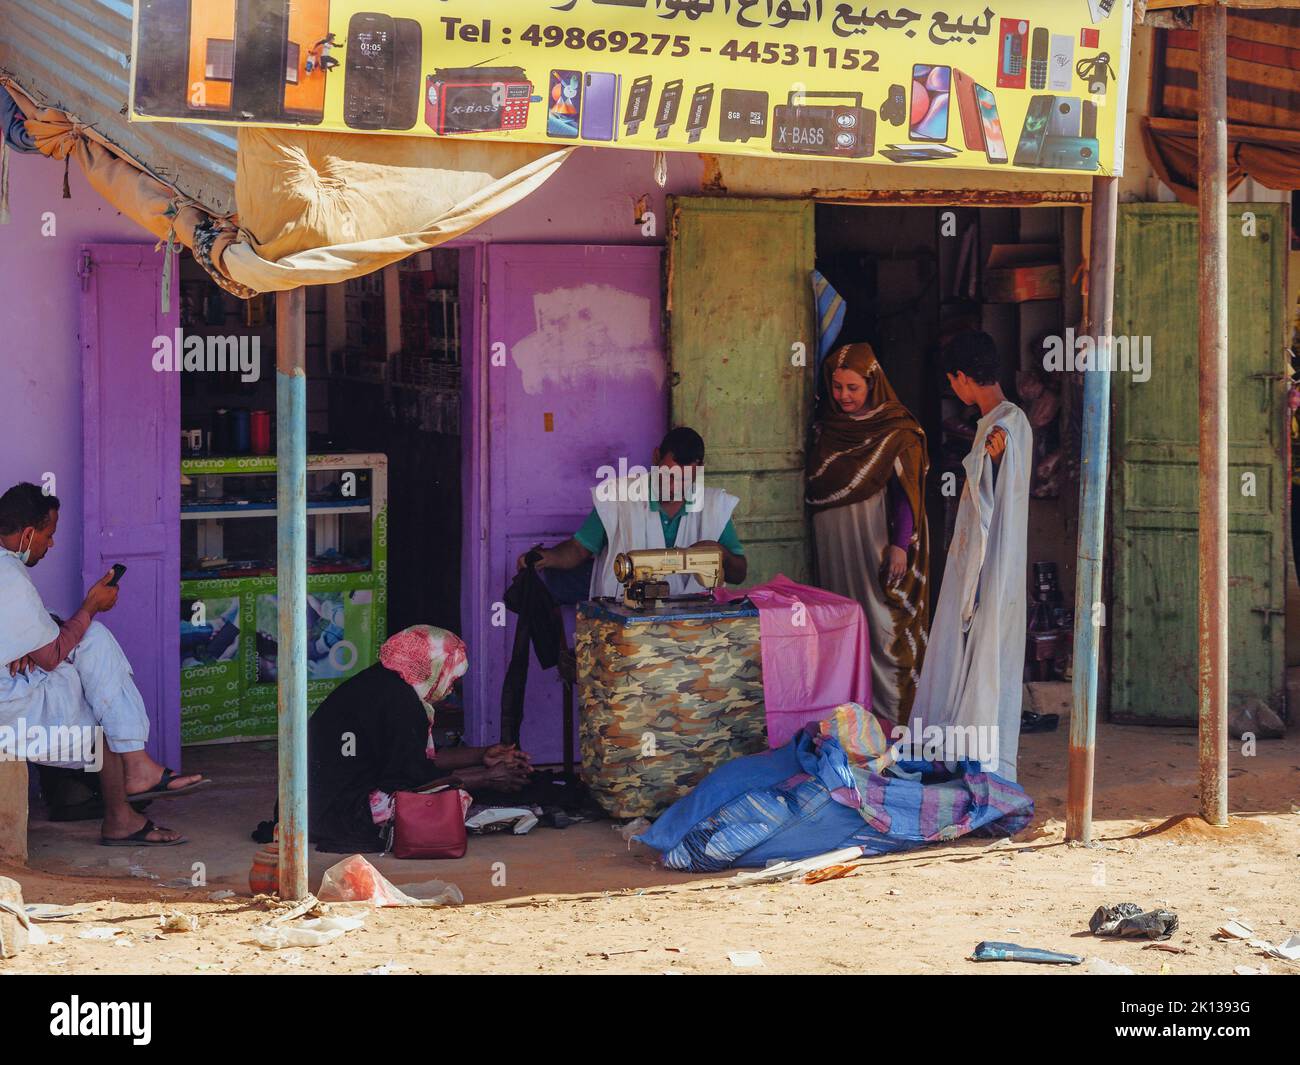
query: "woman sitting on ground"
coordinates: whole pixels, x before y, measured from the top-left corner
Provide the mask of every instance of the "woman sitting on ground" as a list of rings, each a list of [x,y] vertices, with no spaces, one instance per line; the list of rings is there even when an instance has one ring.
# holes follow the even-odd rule
[[[465,643],[447,630],[417,624],[394,635],[382,645],[378,662],[343,682],[325,700],[309,720],[309,835],[321,851],[342,853],[382,851],[395,793],[443,783],[469,790],[515,791],[526,785],[531,769],[528,756],[511,745],[435,749],[431,735],[435,706],[449,695],[455,680],[468,670]]]

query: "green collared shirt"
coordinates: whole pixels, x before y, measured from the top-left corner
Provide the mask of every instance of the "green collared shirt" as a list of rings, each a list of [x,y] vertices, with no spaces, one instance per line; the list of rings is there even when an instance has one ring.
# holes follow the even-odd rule
[[[597,511],[594,507],[573,538],[594,555],[599,555],[606,547],[608,540],[606,531]],[[651,510],[659,514],[666,547],[672,548],[678,546],[676,542],[682,518],[687,509],[682,507],[671,517],[662,511],[657,500],[651,500],[648,504]],[[730,553],[737,556],[744,556],[744,549],[730,518],[717,541]]]

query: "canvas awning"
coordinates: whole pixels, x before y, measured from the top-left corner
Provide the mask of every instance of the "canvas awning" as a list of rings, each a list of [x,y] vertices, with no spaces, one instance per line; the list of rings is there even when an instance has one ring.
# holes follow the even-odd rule
[[[172,240],[192,249],[196,258],[223,287],[239,296],[340,281],[377,270],[412,253],[454,239],[524,198],[554,174],[572,151],[543,145],[507,145],[461,140],[301,132],[293,130],[240,129],[236,192],[239,215],[221,215],[184,193],[108,139],[99,128],[86,125],[65,110],[41,102],[10,75],[0,72],[0,82],[16,100],[37,150],[54,159],[75,160],[96,192],[161,240]]]
[[[1300,189],[1300,10],[1233,10],[1228,15],[1228,93],[1229,189],[1234,188],[1248,176],[1269,188],[1284,190]],[[1181,26],[1157,30],[1151,105],[1142,129],[1147,153],[1158,175],[1184,203],[1197,202],[1197,34],[1194,28]]]

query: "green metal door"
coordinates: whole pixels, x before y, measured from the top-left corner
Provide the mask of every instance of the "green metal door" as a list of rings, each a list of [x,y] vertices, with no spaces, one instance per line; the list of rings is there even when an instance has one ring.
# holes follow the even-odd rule
[[[670,199],[670,249],[667,285],[670,347],[672,424],[695,427],[706,442],[705,484],[724,488],[741,499],[734,521],[749,560],[748,584],[765,580],[780,572],[799,582],[810,579],[803,472],[815,347],[810,274],[814,264],[814,208],[812,202],[681,197]]]
[[[1151,338],[1151,379],[1140,383],[1131,374],[1115,373],[1113,381],[1111,719],[1151,723],[1195,723],[1197,713],[1198,429],[1198,225],[1196,209],[1182,205],[1133,204],[1120,207],[1114,335]],[[1229,230],[1229,310],[1230,706],[1254,696],[1283,712],[1285,599],[1284,529],[1287,515],[1285,297],[1288,228],[1285,208],[1276,204],[1232,205]]]

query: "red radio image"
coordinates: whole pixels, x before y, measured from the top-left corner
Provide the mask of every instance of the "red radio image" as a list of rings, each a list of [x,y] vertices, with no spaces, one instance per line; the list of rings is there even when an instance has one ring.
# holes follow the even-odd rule
[[[527,126],[530,102],[534,101],[532,84],[521,67],[490,68],[440,68],[427,77],[425,122],[434,132],[443,135],[522,129]]]

